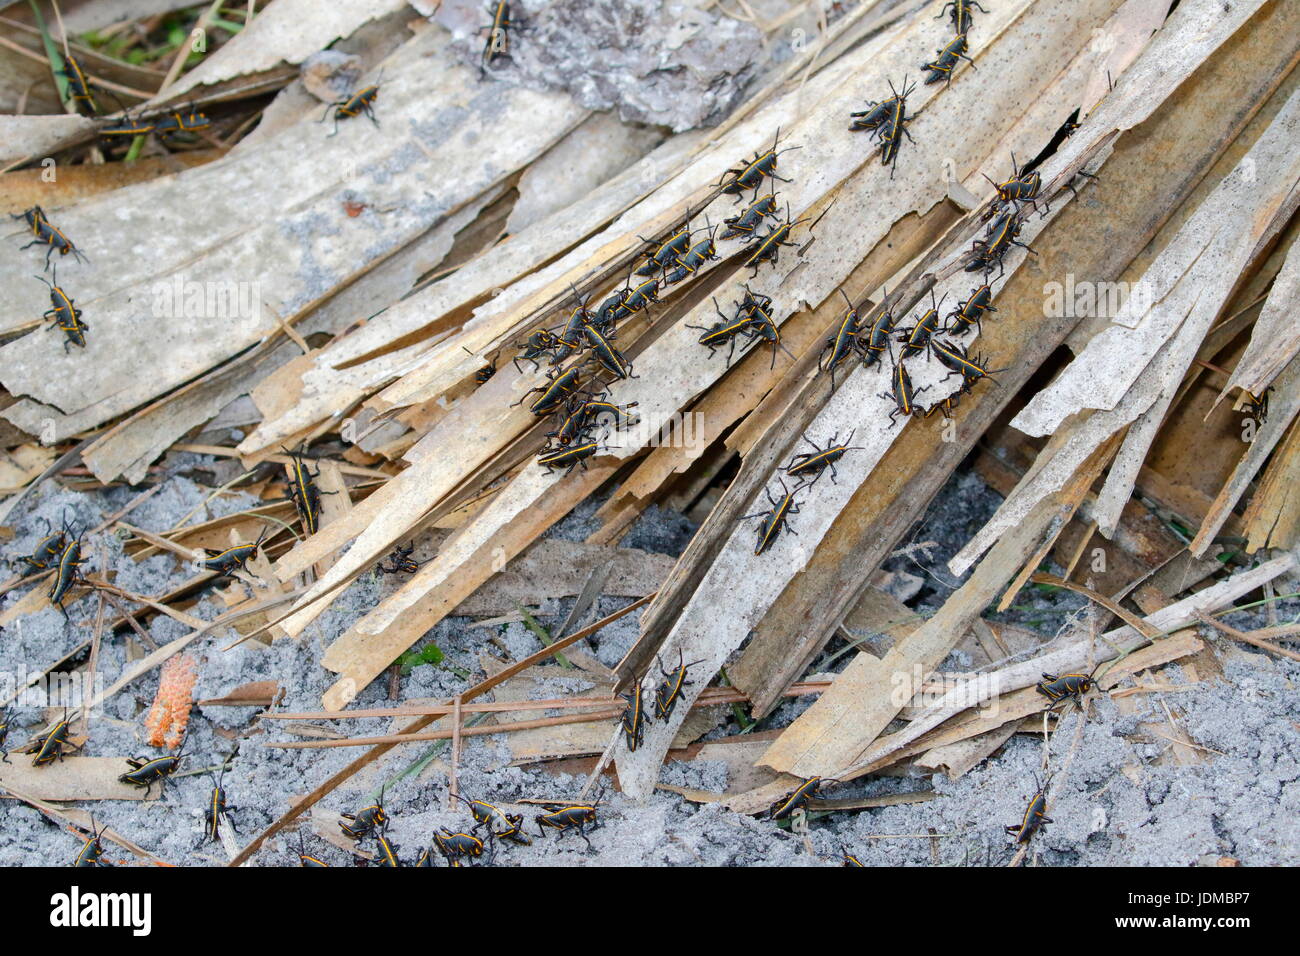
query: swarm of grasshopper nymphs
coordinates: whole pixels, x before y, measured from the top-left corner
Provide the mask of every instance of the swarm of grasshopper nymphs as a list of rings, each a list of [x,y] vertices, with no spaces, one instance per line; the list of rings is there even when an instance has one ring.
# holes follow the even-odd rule
[[[148,731],[148,743],[152,746],[174,748],[180,745],[184,738],[192,706],[192,693],[198,677],[196,661],[189,655],[182,654],[168,660],[161,668],[159,687],[154,701],[145,720],[145,726]]]

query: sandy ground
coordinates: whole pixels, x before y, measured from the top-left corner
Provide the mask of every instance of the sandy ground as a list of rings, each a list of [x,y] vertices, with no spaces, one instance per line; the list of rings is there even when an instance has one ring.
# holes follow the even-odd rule
[[[1300,863],[1300,743],[1296,664],[1205,636],[1219,652],[1226,679],[1202,681],[1183,693],[1095,701],[1075,747],[1078,712],[1065,718],[1051,740],[1055,800],[1027,863],[1041,865],[1192,865],[1230,856],[1249,866]],[[492,862],[519,865],[838,865],[846,850],[868,865],[1001,865],[1011,860],[1014,847],[1002,827],[1019,821],[1044,761],[1042,735],[1020,734],[984,763],[957,780],[918,772],[862,780],[826,791],[830,797],[935,791],[931,802],[814,816],[805,835],[662,792],[640,807],[607,792],[589,847],[577,835],[534,837],[532,846],[502,846]],[[357,749],[271,750],[265,741],[291,738],[277,726],[254,723],[249,708],[198,708],[190,725],[187,768],[213,767],[233,748],[232,731],[248,732],[225,776],[236,847],[284,812],[293,796],[305,793],[358,754]],[[225,634],[192,645],[202,662],[195,699],[216,698],[249,681],[276,679],[286,689],[285,710],[315,710],[332,677],[317,664],[323,647],[397,583],[367,576],[353,584],[300,642],[247,643],[230,652]],[[445,743],[402,747],[324,799],[321,814],[349,812],[372,801],[383,785],[389,835],[411,863],[441,826],[460,831],[471,822],[465,811],[446,811]],[[98,819],[167,861],[216,866],[227,859],[219,845],[198,846],[213,776],[200,773],[174,778],[159,801],[86,803]],[[942,563],[996,506],[998,499],[971,472],[954,476],[911,540],[938,542],[928,555],[892,559],[890,566],[924,581],[909,605],[924,615],[940,604],[954,582]],[[479,655],[486,649],[517,659],[541,648],[537,638],[519,623],[497,628],[498,645],[485,649],[489,632],[453,617],[426,636],[447,655],[441,664],[417,666],[401,680],[399,699],[448,697],[483,677]],[[512,767],[500,736],[468,739],[459,769],[461,792],[494,802],[574,796],[583,780],[534,768]],[[89,636],[95,601],[84,597],[69,608],[72,623],[45,609],[7,627],[0,642],[0,672],[17,673],[46,666]],[[0,802],[0,865],[62,864],[71,860],[79,841],[18,800]],[[9,518],[19,533],[5,553],[25,554],[36,538],[38,516],[57,523],[65,510],[83,527],[118,509],[136,493],[124,488],[84,496],[47,485]],[[94,719],[87,754],[158,755],[141,742],[141,721],[158,685],[155,671],[112,698]],[[207,494],[189,475],[215,464],[190,455],[172,455],[165,487],[131,517],[133,525],[164,531]],[[93,571],[102,544],[123,588],[145,594],[160,593],[186,574],[169,555],[138,563],[122,555],[120,539],[104,534],[84,547]],[[621,544],[672,555],[681,552],[694,528],[681,516],[652,509]],[[1081,610],[1081,600],[1070,593],[1032,593],[1008,617],[1049,637]],[[726,765],[699,761],[665,766],[663,781],[718,792],[727,785]],[[629,615],[593,638],[590,648],[606,666],[617,662],[636,634],[636,615]],[[269,840],[252,865],[297,865],[297,832]],[[590,682],[556,666],[538,695],[583,694]],[[1184,764],[1172,758],[1166,704],[1197,745]],[[590,530],[594,502],[584,505],[551,533],[579,540]],[[44,723],[41,710],[13,710],[10,748]],[[103,642],[100,667],[113,676],[126,664],[121,635]],[[333,865],[352,863],[349,853],[312,833],[306,847]],[[159,644],[185,634],[184,626],[159,615],[148,627]],[[753,729],[784,726],[808,704],[791,700]],[[370,719],[335,725],[350,735],[386,733],[388,720]],[[387,705],[387,687],[380,680],[360,694],[357,707]],[[194,520],[247,507],[252,499],[231,496]],[[545,607],[541,623],[558,627],[571,602]],[[219,612],[211,597],[190,612],[208,620]],[[1282,621],[1300,616],[1300,601],[1277,606]],[[706,735],[715,738],[740,731],[730,719]],[[598,609],[607,614],[626,601],[604,597]],[[1177,685],[1186,678],[1173,666],[1160,679]],[[0,600],[7,608],[27,590],[18,588]],[[971,663],[954,653],[945,666],[958,669]],[[324,816],[317,825],[333,833],[334,819]],[[1242,613],[1238,626],[1263,623]]]

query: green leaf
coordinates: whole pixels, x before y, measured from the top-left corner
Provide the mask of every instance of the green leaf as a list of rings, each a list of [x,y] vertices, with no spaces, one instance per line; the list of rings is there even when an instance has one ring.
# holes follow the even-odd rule
[[[732,715],[741,728],[741,733],[747,733],[755,727],[758,722],[746,715],[741,705],[738,703],[732,702],[731,707]],[[724,667],[720,671],[720,678],[719,682],[720,686],[728,687],[733,686],[728,677]]]
[[[147,139],[147,135],[139,135],[132,138],[132,142],[126,154],[122,160],[126,163],[131,163],[137,160]]]
[[[62,73],[65,69],[65,63],[49,32],[35,0],[29,0],[35,21],[39,30],[61,102],[65,104],[69,103],[68,86],[68,80]]]
[[[555,642],[549,633],[531,614],[523,605],[516,602],[516,606],[522,617],[525,625],[539,640],[543,645],[548,647]],[[558,664],[565,669],[573,669],[574,665],[561,653],[556,653],[554,656]]]
[[[444,659],[444,655],[440,648],[435,644],[430,643],[421,649],[408,651],[399,657],[395,663],[399,665],[402,674],[406,675],[416,667],[428,664],[436,665],[441,663]]]

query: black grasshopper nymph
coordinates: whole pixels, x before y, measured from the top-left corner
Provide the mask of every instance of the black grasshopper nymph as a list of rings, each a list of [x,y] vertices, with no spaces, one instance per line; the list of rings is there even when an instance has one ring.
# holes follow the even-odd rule
[[[880,361],[881,357],[889,353],[889,344],[895,325],[893,314],[887,309],[882,309],[870,324],[860,329],[857,336],[858,342],[857,347],[862,357],[863,367],[869,367]]]
[[[597,820],[598,799],[594,804],[569,804],[555,803],[543,804],[547,812],[535,817],[539,833],[544,836],[546,829],[554,829],[559,833],[561,839],[570,831],[577,832],[590,850],[591,846],[587,833],[589,828],[594,828],[598,825]]]
[[[1049,699],[1047,709],[1052,710],[1061,704],[1071,700],[1077,701],[1090,692],[1096,684],[1095,676],[1097,667],[1090,674],[1070,673],[1060,675],[1043,673],[1043,680],[1035,684],[1036,691]]]
[[[75,307],[74,302],[57,282],[57,268],[54,284],[40,276],[34,277],[48,285],[52,308],[43,314],[42,318],[50,320],[50,326],[65,333],[64,349],[67,354],[70,344],[82,348],[86,347],[86,332],[90,326],[82,319],[83,311]]]
[[[68,533],[66,525],[57,531],[53,530],[49,523],[45,522],[47,533],[37,543],[30,554],[21,556],[15,560],[22,562],[21,576],[26,577],[50,569],[54,566],[68,541]]]
[[[236,545],[219,552],[211,549],[202,549],[205,556],[200,562],[205,569],[214,571],[223,576],[233,577],[235,570],[244,570],[247,564],[257,553],[270,529],[268,525],[255,542]]]
[[[7,737],[11,726],[12,716],[7,706],[0,713],[0,759],[5,763],[10,763],[8,751],[4,746]]]
[[[626,746],[629,752],[635,752],[643,741],[645,720],[644,703],[644,695],[640,682],[634,682],[627,695],[620,695],[625,702],[626,706],[620,718],[620,726],[623,732]]]
[[[972,327],[979,331],[982,318],[988,313],[999,311],[991,305],[992,297],[991,288],[986,284],[973,290],[966,300],[959,302],[956,310],[947,316],[947,323],[943,331],[948,334],[960,336],[965,335]]]
[[[127,758],[127,762],[131,769],[118,777],[119,782],[144,789],[147,796],[153,784],[158,783],[160,788],[165,788],[166,779],[178,769],[183,758],[183,752],[178,754],[155,758]]]
[[[547,472],[552,473],[555,469],[564,468],[566,475],[570,474],[575,468],[580,466],[585,470],[587,469],[586,460],[594,456],[601,450],[596,440],[579,443],[556,449],[545,448],[538,459],[538,464],[546,468]]]
[[[778,264],[780,249],[786,246],[796,246],[797,244],[788,240],[794,227],[808,221],[806,217],[791,221],[788,205],[786,221],[782,223],[774,223],[767,234],[751,242],[746,248],[754,250],[744,263],[744,267],[752,269],[751,277],[756,276],[760,265],[764,262],[771,262],[774,266]]]
[[[774,193],[754,200],[738,215],[724,220],[724,230],[719,238],[723,240],[739,236],[753,236],[764,218],[775,215],[777,210],[776,197]]]
[[[65,710],[64,716],[47,731],[28,742],[24,749],[25,754],[34,754],[33,766],[46,766],[57,760],[61,762],[64,756],[64,746],[75,750],[80,748],[69,741],[70,723]]]
[[[665,721],[670,717],[685,687],[691,683],[685,680],[689,668],[704,661],[699,660],[684,664],[684,654],[679,647],[679,666],[669,673],[660,663],[660,670],[663,680],[655,692],[653,717],[657,721]]]
[[[780,150],[776,149],[781,132],[778,128],[771,148],[761,154],[756,152],[753,159],[739,167],[730,169],[722,176],[726,183],[721,183],[721,193],[735,197],[735,201],[739,202],[745,192],[753,188],[756,199],[758,190],[765,178],[769,178],[783,182],[792,182],[775,174],[779,153],[800,149],[799,145]]]
[[[68,97],[80,115],[94,116],[99,112],[99,107],[90,91],[90,83],[80,63],[70,54],[64,54],[64,67],[56,73],[67,81]]]
[[[780,331],[768,309],[756,306],[750,310],[749,326],[751,331],[756,339],[766,342],[771,346],[771,358],[769,369],[774,369],[777,351],[782,351],[794,362],[795,356],[782,344]]]
[[[819,795],[820,788],[828,782],[828,778],[814,776],[806,781],[785,797],[771,805],[768,812],[768,819],[774,821],[786,820],[797,811],[806,809],[809,800],[815,798]]]
[[[925,413],[916,403],[914,398],[919,392],[928,391],[929,385],[917,390],[913,385],[905,365],[901,360],[895,362],[891,377],[891,393],[882,393],[879,397],[892,399],[896,405],[889,415],[891,425],[896,423],[896,416],[900,414],[907,417]]]
[[[779,500],[773,498],[770,490],[765,488],[765,493],[771,507],[766,511],[741,516],[740,520],[761,518],[757,531],[757,539],[754,551],[755,556],[763,554],[777,538],[783,529],[798,535],[789,524],[789,517],[800,512],[795,497],[804,488],[802,484],[796,486],[793,490],[789,490],[781,480],[783,495]]]
[[[344,835],[352,839],[357,840],[374,832],[387,823],[388,818],[383,807],[383,790],[381,789],[379,803],[365,807],[354,814],[342,813],[339,825]]]
[[[1045,824],[1054,822],[1046,815],[1047,803],[1045,786],[1039,786],[1035,778],[1037,789],[1027,805],[1020,824],[1004,826],[1006,832],[1014,834],[1019,845],[1029,842],[1037,831]]]
[[[482,800],[469,800],[457,793],[455,797],[466,805],[475,821],[474,825],[471,829],[471,833],[476,833],[481,827],[486,827],[490,835],[499,836],[495,825],[499,824],[502,830],[509,830],[512,826],[509,815],[495,805]]]
[[[649,245],[654,246],[654,250],[647,254],[646,261],[633,271],[635,275],[646,277],[652,276],[659,272],[665,272],[678,257],[686,252],[690,245],[691,231],[688,224],[684,223],[680,229],[663,241],[658,243],[639,237]]]
[[[532,840],[523,830],[523,824],[524,818],[523,814],[506,814],[506,819],[509,824],[509,829],[495,833],[495,838],[502,840],[507,840],[520,845],[531,845]]]
[[[206,115],[191,108],[184,110],[174,110],[162,118],[155,124],[154,131],[160,135],[165,137],[180,133],[192,133],[210,128],[212,124],[210,119]]]
[[[921,69],[929,71],[930,75],[926,78],[925,83],[930,84],[945,80],[950,84],[953,71],[959,60],[966,59],[974,70],[974,63],[966,54],[968,46],[966,34],[960,32],[940,50],[936,52],[936,59],[922,65]]]
[[[995,188],[995,196],[981,217],[983,221],[987,221],[1002,211],[1015,208],[1017,203],[1028,202],[1037,210],[1036,200],[1042,187],[1041,174],[1036,170],[1023,170],[1017,167],[1014,152],[1012,156],[1013,178],[1000,183],[996,182],[983,174],[985,179]]]
[[[648,308],[653,303],[657,303],[660,284],[659,278],[652,277],[647,279],[635,287],[625,287],[622,297],[621,306],[629,316]]]
[[[458,863],[459,859],[464,857],[473,858],[482,857],[484,850],[483,841],[471,834],[463,833],[454,833],[444,827],[435,834],[434,839],[437,846],[447,860],[449,866]]]
[[[713,234],[714,228],[706,225],[706,237],[695,243],[675,258],[676,268],[664,276],[664,285],[670,285],[679,282],[696,273],[707,262],[719,259]]]
[[[315,484],[320,473],[312,471],[301,452],[296,453],[283,449],[290,459],[288,467],[289,479],[289,495],[295,506],[301,522],[303,532],[307,535],[315,534],[319,527],[321,493]]]
[[[81,557],[81,545],[80,536],[68,538],[59,554],[48,597],[51,604],[59,609],[66,620],[68,616],[63,602],[68,592],[80,578],[78,568],[85,562]]]
[[[604,418],[609,418],[616,427],[627,424],[635,424],[636,420],[629,410],[638,406],[637,401],[623,405],[617,405],[605,399],[606,391],[599,394],[579,399],[570,399],[566,405],[560,427],[555,431],[547,433],[546,437],[555,439],[561,447],[589,438],[589,431]]]
[[[92,813],[90,830],[74,860],[72,866],[78,868],[90,868],[95,867],[104,868],[113,866],[104,857],[104,850],[102,844],[104,829],[97,829]]]
[[[102,127],[98,131],[98,135],[106,140],[131,139],[153,133],[157,128],[157,124],[153,121],[138,118],[134,119],[127,113],[122,120],[114,124]]]
[[[989,13],[975,0],[951,0],[943,5],[940,14],[934,19],[940,19],[951,10],[950,15],[956,35],[965,35],[973,24],[972,8],[978,9],[983,13]]]
[[[334,125],[329,137],[337,135],[339,120],[348,119],[361,115],[367,116],[377,128],[380,125],[374,111],[374,107],[379,91],[379,83],[376,82],[327,105],[325,113],[319,122],[323,122],[330,117],[330,110],[333,110]]]
[[[838,435],[833,435],[825,448],[820,448],[804,434],[803,439],[815,450],[811,452],[796,453],[784,470],[792,478],[802,481],[810,477],[809,486],[815,483],[823,473],[829,470],[833,484],[837,475],[835,465],[849,450],[862,450],[849,445],[857,429],[853,429],[844,443],[837,443]]]
[[[995,263],[999,266],[999,279],[1005,272],[1004,257],[1013,245],[1026,249],[1031,254],[1038,255],[1031,247],[1019,241],[1018,237],[1023,227],[1023,218],[1013,209],[1003,213],[994,220],[984,238],[975,240],[971,257],[965,267],[966,271],[984,271],[986,275],[990,273]]]
[[[557,408],[572,394],[578,391],[581,381],[581,367],[575,366],[561,372],[552,369],[547,373],[547,384],[529,389],[514,405],[522,404],[531,393],[540,392],[541,396],[528,407],[534,415],[544,416]]]
[[[882,128],[895,124],[905,111],[905,101],[914,89],[916,84],[909,85],[905,76],[901,93],[895,89],[890,81],[891,96],[880,102],[870,102],[866,110],[850,113],[853,122],[849,126],[850,131],[871,131],[879,135]]]
[[[835,370],[853,354],[860,353],[861,346],[859,341],[860,327],[860,311],[841,288],[840,293],[844,297],[847,307],[836,326],[834,332],[827,339],[819,356],[818,371],[830,373],[832,392],[835,388]]]
[[[619,350],[612,345],[608,338],[592,325],[584,325],[583,330],[586,338],[591,360],[602,369],[620,379],[639,377],[633,373],[633,366]]]
[[[480,59],[480,78],[484,75],[495,60],[500,56],[509,56],[511,43],[510,30],[515,29],[522,29],[521,23],[511,17],[510,4],[504,0],[498,0],[490,6],[492,20],[490,25],[477,31],[487,30],[488,34]]]
[[[375,833],[375,839],[378,850],[378,858],[374,865],[383,868],[399,868],[401,864],[399,854],[399,848],[387,837],[386,828],[382,827]]]
[[[85,262],[89,261],[71,240],[57,227],[53,225],[40,207],[36,206],[21,215],[31,227],[35,238],[19,248],[26,249],[33,245],[43,244],[48,246],[44,268],[49,269],[51,265],[50,258],[56,249],[62,257],[71,253],[76,260]]]
[[[943,301],[935,302],[931,291],[932,305],[913,326],[899,330],[899,341],[904,344],[901,352],[902,358],[907,359],[928,351],[932,337],[939,329],[940,322],[939,307]]]
[[[205,829],[204,836],[200,843],[217,842],[220,838],[220,823],[224,818],[227,824],[237,831],[233,821],[226,817],[230,812],[239,809],[227,802],[227,793],[223,785],[225,765],[224,763],[214,783],[213,789],[204,812]],[[232,755],[226,757],[227,763]]]
[[[552,331],[545,329],[538,329],[533,332],[521,343],[517,343],[516,347],[522,351],[512,360],[517,371],[522,373],[522,369],[519,364],[520,360],[533,362],[534,370],[540,369],[539,359],[544,356],[553,355],[561,344],[559,338]]]
[[[949,369],[949,377],[954,374],[961,375],[963,382],[963,390],[970,390],[974,383],[982,379],[987,379],[997,384],[993,376],[1005,370],[1001,369],[990,371],[987,367],[987,361],[978,355],[972,357],[967,349],[954,343],[936,339],[932,344],[932,351],[939,362]]]
[[[377,570],[382,574],[394,574],[403,573],[412,574],[419,570],[419,563],[412,559],[411,554],[415,551],[413,542],[404,548],[396,544],[389,557],[392,566],[385,566],[382,561],[377,564]]]
[[[697,330],[702,333],[697,341],[708,349],[710,358],[715,354],[716,350],[724,345],[729,347],[726,363],[728,368],[734,356],[737,341],[743,338],[752,340],[754,336],[750,314],[742,309],[733,317],[726,316],[721,310],[715,297],[713,302],[720,321],[711,326],[697,326],[686,324],[686,328]]]

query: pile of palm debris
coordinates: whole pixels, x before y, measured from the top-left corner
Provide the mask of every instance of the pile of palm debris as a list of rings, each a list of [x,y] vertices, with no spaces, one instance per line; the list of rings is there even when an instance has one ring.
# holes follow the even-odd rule
[[[798,2],[360,0],[229,5],[142,0],[119,22],[116,5],[42,0],[0,12],[0,142],[5,220],[0,321],[0,534],[10,570],[0,592],[6,862],[286,864],[871,864],[1294,863],[1300,760],[1295,741],[1300,500],[1298,277],[1300,8],[1188,0]]]

